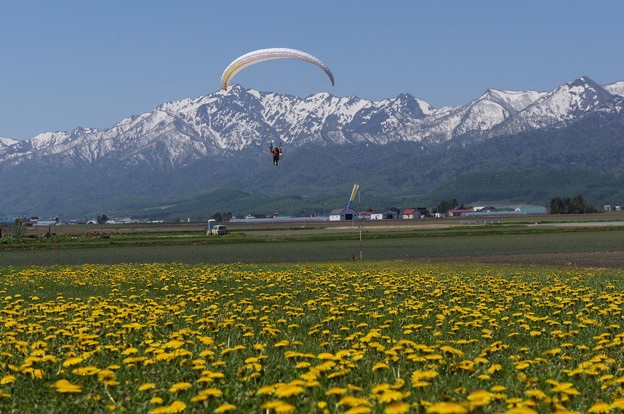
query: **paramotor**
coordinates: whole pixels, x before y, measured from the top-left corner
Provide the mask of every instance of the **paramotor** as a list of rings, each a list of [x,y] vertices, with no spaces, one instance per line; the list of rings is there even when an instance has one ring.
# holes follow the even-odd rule
[[[285,48],[270,48],[266,49],[262,49],[250,52],[239,57],[229,64],[223,73],[221,79],[221,86],[223,90],[227,90],[227,86],[230,79],[238,72],[246,67],[262,61],[274,59],[296,59],[303,60],[316,65],[324,71],[330,79],[332,86],[334,85],[334,77],[328,66],[324,64],[321,60],[305,52],[293,49]]]

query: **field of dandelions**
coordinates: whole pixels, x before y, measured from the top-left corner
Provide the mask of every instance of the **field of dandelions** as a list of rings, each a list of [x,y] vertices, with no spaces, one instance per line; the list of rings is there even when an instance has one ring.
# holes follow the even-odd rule
[[[227,413],[607,413],[624,411],[624,337],[623,320],[624,278],[621,270],[492,265],[389,262],[380,263],[353,262],[328,264],[208,265],[161,264],[34,267],[5,267],[0,270],[0,413]]]

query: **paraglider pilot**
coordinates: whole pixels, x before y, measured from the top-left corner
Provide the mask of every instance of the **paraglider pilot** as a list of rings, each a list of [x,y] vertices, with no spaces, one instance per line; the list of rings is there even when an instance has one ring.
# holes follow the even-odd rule
[[[273,146],[271,143],[270,150],[270,151],[273,155],[273,165],[278,166],[278,162],[279,162],[282,151],[281,147],[275,146],[277,147],[273,147]]]

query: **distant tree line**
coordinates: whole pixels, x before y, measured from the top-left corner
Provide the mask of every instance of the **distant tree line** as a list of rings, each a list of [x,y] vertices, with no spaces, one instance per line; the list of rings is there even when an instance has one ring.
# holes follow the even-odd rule
[[[583,195],[577,195],[572,198],[561,198],[557,197],[550,200],[549,206],[549,210],[550,214],[583,214],[594,213],[598,210],[593,206],[586,204]]]
[[[462,203],[461,206],[458,201],[454,198],[451,200],[444,200],[440,202],[437,206],[432,209],[432,214],[441,213],[448,213],[449,210],[458,209],[465,209],[465,207]]]
[[[210,218],[220,222],[223,221],[229,221],[232,217],[232,213],[230,212],[215,212]]]

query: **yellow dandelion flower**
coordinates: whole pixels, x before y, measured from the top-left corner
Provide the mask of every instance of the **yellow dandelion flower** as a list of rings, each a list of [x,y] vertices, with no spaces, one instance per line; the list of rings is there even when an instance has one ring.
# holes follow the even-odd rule
[[[83,390],[81,385],[76,385],[71,383],[67,380],[66,379],[63,379],[56,381],[53,385],[56,389],[57,392],[62,393],[79,393]]]
[[[598,402],[594,404],[589,408],[588,412],[591,413],[606,413],[611,411],[612,409],[611,405],[603,402]]]
[[[428,370],[424,371],[420,370],[416,370],[412,375],[412,379],[411,377],[412,383],[415,387],[416,385],[414,384],[419,384],[423,382],[425,382],[427,386],[428,384],[427,380],[434,378],[438,376],[438,372],[433,370]]]
[[[133,347],[130,347],[120,353],[123,355],[128,355],[138,353],[138,349]]]
[[[372,405],[370,401],[364,398],[360,398],[353,396],[345,396],[336,404],[341,405],[345,405],[351,407],[355,407],[360,406],[369,407]]]
[[[158,397],[154,397],[150,399],[150,403],[155,404],[162,404],[163,400],[162,398]]]
[[[237,407],[234,405],[230,403],[225,403],[221,405],[214,410],[214,413],[222,413],[230,411],[236,410]]]
[[[384,409],[384,414],[401,414],[408,413],[410,410],[410,406],[409,404],[402,401],[394,401],[387,405]]]
[[[551,391],[569,395],[579,395],[580,393],[579,391],[574,388],[572,383],[559,383],[554,386]]]
[[[283,403],[283,401],[277,400],[270,400],[266,402],[260,407],[263,409],[269,411],[269,410],[273,410],[278,406]]]
[[[492,374],[498,371],[502,370],[502,365],[498,364],[494,364],[486,370],[490,374]]]
[[[0,390],[0,398],[9,398],[12,396],[6,392],[2,390]]]
[[[16,381],[16,377],[13,375],[7,375],[0,379],[0,384],[5,385],[3,384],[8,384]]]
[[[186,390],[192,387],[192,384],[187,382],[178,382],[180,383],[173,384],[169,390],[169,392],[173,393]]]
[[[373,395],[374,394],[380,394],[387,390],[391,388],[391,385],[386,383],[382,383],[384,384],[379,384],[374,386],[371,391]]]
[[[426,413],[437,414],[463,414],[468,413],[468,410],[463,406],[461,404],[449,402],[439,402],[433,404],[427,408]]]
[[[316,381],[319,374],[318,372],[310,371],[311,372],[307,372],[300,375],[300,378],[304,380],[309,382],[313,382]]]
[[[44,371],[41,369],[35,369],[31,372],[31,376],[34,378],[39,379],[43,378],[44,374]]]
[[[85,358],[77,357],[71,357],[73,358],[69,358],[62,363],[63,368],[64,367],[68,367],[79,364],[80,363],[85,360],[83,359]]]
[[[372,412],[372,408],[365,406],[361,405],[359,406],[352,407],[347,410],[342,413],[344,414],[368,414]]]
[[[216,372],[208,370],[202,372],[202,376],[206,376],[213,379],[223,379],[225,378],[225,374],[221,372],[217,371]]]
[[[168,405],[170,406],[159,407],[154,409],[149,412],[151,414],[166,414],[179,413],[185,410],[186,406],[184,402],[175,400],[172,404]]]
[[[388,368],[388,366],[386,363],[382,362],[378,362],[372,367],[372,371],[375,371],[383,369]]]
[[[264,386],[257,390],[256,393],[258,395],[270,395],[274,392],[275,388],[275,386],[271,385],[266,385],[268,386]]]
[[[72,373],[83,376],[89,376],[98,374],[100,370],[99,368],[92,366],[89,366],[85,367],[79,367],[72,370]]]
[[[388,403],[396,401],[400,401],[409,396],[409,393],[405,393],[395,390],[389,389],[384,391],[377,397],[380,403]]]
[[[347,389],[338,387],[333,387],[326,391],[325,394],[326,396],[337,395],[342,395],[346,393],[347,391]]]
[[[331,353],[325,352],[317,355],[317,358],[323,360],[332,360],[336,359],[335,355]]]
[[[549,356],[553,356],[558,354],[561,353],[561,348],[555,348],[543,352],[543,354]]]
[[[614,400],[611,405],[612,409],[620,409],[620,410],[624,409],[624,398],[619,398],[615,400]]]
[[[289,384],[285,384],[276,388],[274,392],[275,395],[280,398],[287,398],[291,396],[295,396],[301,394],[305,392],[305,388],[298,385]]]
[[[504,414],[538,414],[538,412],[528,407],[514,407],[504,412],[506,413]]]
[[[464,352],[447,345],[445,345],[441,347],[440,348],[441,351],[455,355],[462,356],[464,355]]]
[[[538,389],[532,389],[525,391],[525,395],[529,396],[527,397],[535,398],[539,400],[541,400],[547,397],[547,394],[542,391]]]
[[[190,399],[191,402],[199,402],[204,401],[209,399],[209,396],[202,394],[198,394]]]
[[[222,391],[218,389],[214,388],[208,388],[201,391],[200,394],[209,396],[210,397],[221,397],[222,395]]]
[[[485,406],[490,403],[493,398],[493,394],[487,391],[483,390],[479,390],[474,392],[467,396],[467,400],[470,401],[471,405],[477,407]]]
[[[155,387],[157,386],[153,383],[147,382],[148,383],[143,383],[143,384],[139,386],[138,391],[144,391],[157,388]]]
[[[162,346],[163,349],[167,349],[170,348],[175,349],[181,347],[183,344],[184,346],[184,341],[176,340],[175,339],[170,341],[169,341],[163,345]]]
[[[262,405],[261,408],[268,410],[272,410],[276,413],[283,414],[287,414],[296,412],[296,407],[284,401],[272,400]]]

